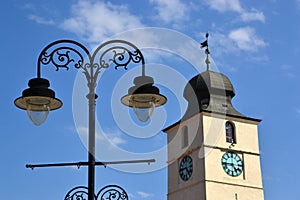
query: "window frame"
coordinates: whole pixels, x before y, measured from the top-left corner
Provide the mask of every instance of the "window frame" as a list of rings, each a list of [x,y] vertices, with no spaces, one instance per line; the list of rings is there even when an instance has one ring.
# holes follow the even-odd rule
[[[182,149],[188,147],[189,145],[188,130],[188,126],[184,126],[182,127],[181,136],[181,145]]]
[[[225,133],[226,141],[227,143],[236,144],[236,131],[234,123],[230,121],[226,121],[225,126]]]

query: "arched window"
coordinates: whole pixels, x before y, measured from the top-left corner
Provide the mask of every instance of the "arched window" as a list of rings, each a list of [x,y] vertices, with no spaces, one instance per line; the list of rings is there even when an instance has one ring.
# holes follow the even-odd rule
[[[185,125],[182,129],[182,134],[181,132],[182,140],[182,148],[184,148],[188,146],[188,127],[186,126]]]
[[[236,143],[235,132],[235,131],[233,123],[232,123],[228,121],[227,121],[225,125],[226,137],[226,142],[231,143]]]

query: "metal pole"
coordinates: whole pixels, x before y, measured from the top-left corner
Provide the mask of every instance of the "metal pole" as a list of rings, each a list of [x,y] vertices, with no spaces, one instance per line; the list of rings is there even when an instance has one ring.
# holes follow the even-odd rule
[[[94,200],[94,195],[95,195],[94,191],[95,185],[95,108],[96,102],[95,100],[97,97],[94,92],[95,89],[93,87],[93,89],[87,97],[89,100],[89,141],[88,164],[88,200]]]

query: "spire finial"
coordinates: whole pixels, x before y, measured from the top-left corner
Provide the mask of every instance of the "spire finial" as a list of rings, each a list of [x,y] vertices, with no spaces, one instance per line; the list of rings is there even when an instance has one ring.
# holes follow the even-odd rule
[[[201,48],[202,48],[206,47],[205,54],[206,54],[206,58],[205,62],[207,67],[207,71],[211,70],[210,69],[210,61],[209,57],[210,51],[208,47],[208,40],[209,34],[207,31],[206,36],[205,34],[206,39],[205,41],[201,43]]]

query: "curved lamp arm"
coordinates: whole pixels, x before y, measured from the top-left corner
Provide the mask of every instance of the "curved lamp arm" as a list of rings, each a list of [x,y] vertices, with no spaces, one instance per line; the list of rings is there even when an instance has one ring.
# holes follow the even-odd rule
[[[131,62],[136,63],[142,63],[142,76],[145,76],[145,61],[143,56],[140,50],[133,44],[127,41],[123,40],[112,40],[105,42],[96,48],[92,56],[88,49],[84,46],[78,42],[71,40],[58,40],[47,45],[42,51],[39,56],[37,66],[37,78],[41,78],[41,65],[45,65],[52,64],[56,67],[56,72],[61,68],[69,69],[73,65],[77,69],[82,68],[87,80],[90,91],[92,94],[96,86],[98,76],[102,68],[108,68],[112,62],[115,66],[115,70],[116,69],[122,66],[125,70]],[[101,53],[97,61],[95,60],[100,51]],[[84,56],[88,56],[86,62]],[[78,47],[84,52],[79,51],[77,47]]]
[[[84,64],[84,56],[77,49],[72,47],[74,45],[81,48],[89,59],[90,60],[92,59],[91,58],[89,50],[84,46],[78,42],[71,40],[58,40],[56,41],[51,43],[44,48],[41,52],[38,58],[37,65],[37,77],[41,79],[41,64],[45,65],[52,64],[56,67],[56,71],[58,71],[60,67],[61,68],[65,68],[68,70],[70,66],[69,65],[73,63],[74,63],[74,67],[78,69],[79,68]],[[75,53],[78,57],[76,61],[73,54],[71,57],[70,53]],[[61,44],[68,44],[71,46],[61,46]],[[50,53],[48,52],[50,49]]]
[[[94,76],[98,73],[100,69],[109,67],[111,62],[114,63],[116,69],[123,66],[125,70],[131,62],[137,63],[141,62],[142,66],[142,75],[145,76],[145,61],[143,56],[140,50],[133,44],[127,41],[123,40],[111,40],[104,43],[97,47],[92,56],[88,49],[84,46],[78,42],[71,40],[58,40],[47,45],[41,52],[38,59],[37,66],[37,77],[41,79],[41,65],[45,65],[52,64],[56,67],[56,72],[61,68],[69,69],[72,63],[76,69],[83,68],[84,72],[87,76],[88,79]],[[104,48],[108,48],[100,54],[99,62],[95,62],[98,53]],[[80,51],[75,48],[80,46],[80,48],[88,59],[86,62],[84,56]],[[96,69],[93,74],[87,69]],[[104,57],[109,53],[109,58]]]
[[[98,53],[105,47],[110,45],[111,44],[122,44],[122,46],[118,45],[113,46],[108,48],[100,55],[100,61],[99,59],[100,67],[105,68],[109,67],[109,63],[105,62],[104,56],[110,52],[113,52],[112,58],[108,59],[115,64],[115,70],[119,67],[124,67],[124,69],[127,69],[127,66],[130,62],[139,63],[141,62],[142,66],[142,74],[144,77],[145,73],[145,61],[143,55],[139,49],[133,44],[127,41],[123,40],[111,40],[106,42],[105,42],[98,47],[94,52],[91,59],[93,63]],[[128,48],[128,47],[132,48],[132,50]]]

